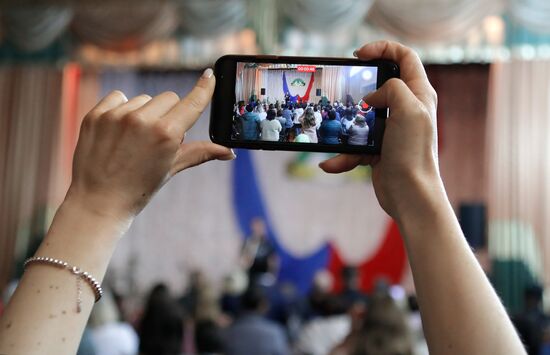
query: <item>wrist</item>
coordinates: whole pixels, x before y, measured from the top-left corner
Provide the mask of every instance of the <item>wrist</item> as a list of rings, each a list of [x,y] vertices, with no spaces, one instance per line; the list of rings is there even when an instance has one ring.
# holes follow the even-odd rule
[[[430,174],[416,174],[409,177],[407,187],[402,189],[403,191],[399,200],[396,204],[394,218],[399,226],[407,225],[414,221],[430,219],[436,214],[450,207],[446,193],[440,176],[436,173]]]

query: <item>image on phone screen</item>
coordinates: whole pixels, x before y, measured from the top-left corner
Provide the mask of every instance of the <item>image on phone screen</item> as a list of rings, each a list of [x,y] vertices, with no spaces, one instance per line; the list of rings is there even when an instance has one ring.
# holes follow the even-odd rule
[[[231,133],[230,137],[232,141],[252,142],[256,141],[301,144],[308,144],[352,146],[374,146],[376,109],[364,102],[362,98],[377,88],[378,66],[364,66],[246,62],[236,62],[235,101],[233,107]]]

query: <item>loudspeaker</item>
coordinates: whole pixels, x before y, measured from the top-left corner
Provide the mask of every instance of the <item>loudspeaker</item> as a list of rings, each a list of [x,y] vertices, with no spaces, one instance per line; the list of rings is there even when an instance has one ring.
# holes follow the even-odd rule
[[[316,89],[316,96],[321,96],[321,89],[317,88],[319,89]]]
[[[261,92],[260,93],[261,95],[265,95],[266,90],[264,89],[266,88],[261,88]]]
[[[469,245],[473,248],[478,248],[486,246],[486,209],[485,204],[461,204],[459,208],[459,220],[462,230]]]

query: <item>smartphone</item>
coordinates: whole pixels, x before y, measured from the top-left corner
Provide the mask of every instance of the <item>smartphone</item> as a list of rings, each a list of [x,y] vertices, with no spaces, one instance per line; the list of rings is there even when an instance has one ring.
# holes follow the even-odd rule
[[[362,98],[379,87],[387,80],[399,76],[398,64],[385,60],[362,61],[357,59],[308,57],[227,55],[216,60],[214,69],[217,81],[211,106],[210,135],[212,141],[228,147],[254,149],[345,153],[380,154],[388,108],[371,107]]]

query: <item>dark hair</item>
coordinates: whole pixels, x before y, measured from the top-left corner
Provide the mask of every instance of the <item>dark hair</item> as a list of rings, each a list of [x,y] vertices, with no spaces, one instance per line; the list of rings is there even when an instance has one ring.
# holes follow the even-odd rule
[[[350,120],[352,119],[353,115],[353,114],[352,110],[348,108],[344,112],[344,117],[345,117]]]
[[[218,325],[214,321],[210,320],[205,320],[201,321],[198,321],[195,327],[195,339],[196,349],[199,354],[208,353],[222,353],[225,351],[224,346],[224,340],[223,336],[222,331]]]
[[[263,291],[258,287],[250,287],[241,297],[241,308],[245,311],[258,311],[264,306],[267,301],[267,299]]]
[[[276,113],[277,118],[278,117],[281,117],[282,115],[282,110],[280,109],[278,109]]]
[[[247,104],[245,108],[247,112],[252,112],[253,110],[253,106],[251,104]]]
[[[361,329],[355,338],[353,349],[351,354],[371,355],[372,354],[391,354],[410,355],[413,353],[412,348],[412,342],[405,314],[397,305],[393,299],[387,294],[381,295],[379,294],[372,297]]]
[[[315,115],[314,117],[313,111],[311,108],[307,108],[304,115],[304,119],[303,122],[304,128],[308,128],[316,126]]]
[[[268,106],[270,110],[275,108],[274,104],[269,104],[269,106]]]
[[[286,109],[287,107],[287,105],[286,104],[282,104],[281,107],[282,109]]]
[[[166,285],[162,284],[157,284],[150,293],[139,328],[139,336],[140,340],[139,349],[141,354],[148,355],[174,355],[181,353],[181,346],[183,339],[183,323],[184,319],[183,312],[176,300],[172,298]]]
[[[267,112],[267,114],[266,119],[271,121],[271,120],[275,119],[276,115],[276,110],[274,109],[269,109]]]
[[[330,120],[334,120],[336,117],[336,111],[333,109],[331,109],[328,113],[328,117]]]
[[[317,112],[319,109],[318,105],[314,105],[313,108],[314,112]]]

